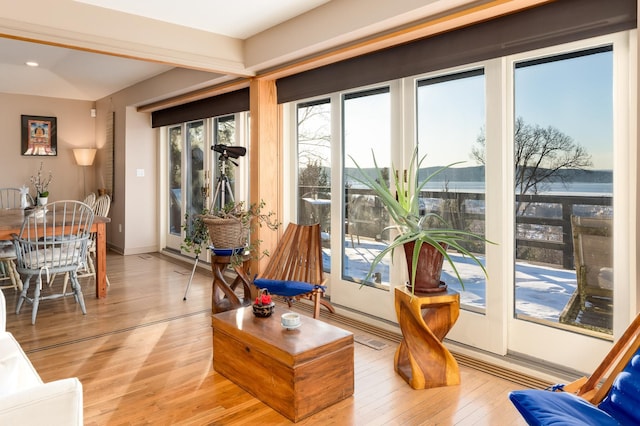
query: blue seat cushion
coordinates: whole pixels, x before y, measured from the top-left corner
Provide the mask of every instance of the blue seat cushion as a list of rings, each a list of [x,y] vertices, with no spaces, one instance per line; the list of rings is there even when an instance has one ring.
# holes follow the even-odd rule
[[[586,426],[591,425],[596,426],[621,425],[618,421],[602,410],[583,399],[570,393],[539,390],[523,390],[509,392],[509,398],[529,425],[534,426],[552,425],[559,426]]]
[[[318,288],[323,290],[326,288],[320,285],[316,285],[304,282],[259,278],[254,280],[254,285],[260,288],[266,288],[271,293],[277,295],[288,297],[293,297],[308,293]]]
[[[637,351],[636,353],[625,367],[623,371],[616,377],[608,394],[598,407],[605,411],[618,420],[622,424],[636,425],[640,424],[640,355]]]

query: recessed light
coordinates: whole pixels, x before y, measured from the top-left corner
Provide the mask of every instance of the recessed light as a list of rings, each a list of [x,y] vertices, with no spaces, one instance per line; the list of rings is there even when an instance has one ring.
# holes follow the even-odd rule
[[[37,67],[39,66],[38,62],[34,61],[27,61],[25,64],[30,67]]]

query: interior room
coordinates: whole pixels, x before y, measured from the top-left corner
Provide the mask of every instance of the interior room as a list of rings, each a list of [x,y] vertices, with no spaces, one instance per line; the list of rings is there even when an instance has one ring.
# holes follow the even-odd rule
[[[114,0],[30,0],[5,4],[0,14],[0,106],[2,188],[15,188],[17,207],[0,195],[0,220],[19,210],[18,224],[0,223],[0,288],[6,301],[4,337],[21,357],[24,369],[0,379],[0,417],[35,425],[45,417],[3,417],[3,385],[56,382],[67,400],[52,411],[59,424],[292,424],[528,424],[509,398],[512,391],[539,389],[591,375],[628,336],[638,313],[638,79],[637,0],[401,0],[393,2],[364,0],[248,1],[118,2]],[[51,216],[55,204],[74,200],[91,206],[92,222],[74,249],[88,259],[72,267],[35,266],[19,256],[28,214]],[[252,211],[238,243],[217,242],[212,217],[229,204]],[[432,290],[411,290],[424,270],[411,268],[421,246],[434,245],[443,265]],[[297,355],[288,353],[287,338],[313,345],[325,337],[340,340],[299,354],[314,380],[297,379]],[[285,254],[300,253],[299,239],[314,258],[296,261],[317,274],[281,276]],[[266,320],[275,320],[275,340],[252,328],[260,318],[251,309],[268,292]],[[34,245],[58,244],[57,253],[69,243],[44,237]],[[293,325],[278,322],[288,310],[298,315]],[[289,362],[293,363],[291,380],[277,381]],[[0,371],[14,371],[0,349]],[[426,242],[407,248],[403,238]],[[385,250],[402,242],[404,250]]]

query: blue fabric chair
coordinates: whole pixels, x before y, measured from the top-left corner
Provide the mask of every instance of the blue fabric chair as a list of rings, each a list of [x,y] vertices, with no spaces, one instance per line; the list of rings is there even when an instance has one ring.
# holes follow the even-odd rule
[[[640,362],[640,314],[615,345],[591,377],[581,379],[564,387],[564,391],[557,392],[541,390],[530,390],[514,391],[509,394],[509,398],[529,425],[592,425],[596,426],[619,425],[640,425]]]
[[[335,312],[331,304],[322,298],[326,289],[324,285],[320,225],[301,225],[290,223],[287,227],[273,254],[270,255],[269,263],[260,277],[254,280],[254,285],[261,289],[267,289],[271,294],[283,296],[291,307],[293,299],[308,298],[314,302],[314,319],[319,316],[320,305],[325,306],[331,313]]]

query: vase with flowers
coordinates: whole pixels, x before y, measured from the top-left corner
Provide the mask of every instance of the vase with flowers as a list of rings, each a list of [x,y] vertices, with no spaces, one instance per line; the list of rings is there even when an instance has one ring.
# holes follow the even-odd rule
[[[30,181],[36,191],[39,205],[45,205],[48,201],[49,192],[48,187],[52,180],[52,173],[50,170],[47,178],[43,177],[43,162],[41,162],[40,166],[36,175],[35,176],[31,176]]]

